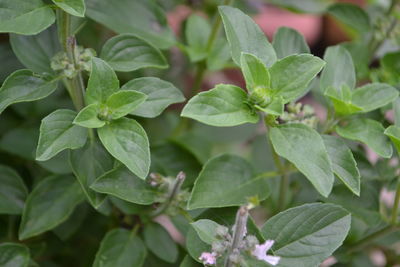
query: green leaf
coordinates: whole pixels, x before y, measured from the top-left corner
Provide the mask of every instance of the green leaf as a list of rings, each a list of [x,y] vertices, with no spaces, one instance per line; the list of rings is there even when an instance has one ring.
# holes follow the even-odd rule
[[[92,66],[85,97],[87,104],[97,103],[99,102],[104,103],[110,95],[114,93],[119,87],[119,81],[115,73],[111,67],[107,63],[101,59],[93,57],[92,60]]]
[[[156,48],[151,45],[147,42],[131,34],[122,34],[109,39],[103,46],[100,56],[109,63],[112,68],[117,71],[127,72],[149,67],[164,69],[168,67],[166,60],[162,53]]]
[[[80,110],[78,114],[76,116],[73,121],[73,124],[88,128],[98,128],[102,127],[107,123],[104,121],[99,119],[98,115],[99,115],[101,108],[100,109],[100,104],[96,103],[93,103]]]
[[[270,88],[270,75],[265,65],[255,56],[251,54],[247,53],[241,53],[241,69],[246,82],[246,85],[248,92],[253,92],[254,88],[259,87]]]
[[[4,111],[9,105],[21,102],[35,101],[46,97],[52,93],[57,89],[57,80],[46,80],[40,76],[34,75],[32,71],[26,70],[19,70],[12,73],[4,82],[0,90],[0,113]]]
[[[172,263],[176,262],[178,257],[178,248],[175,242],[170,235],[160,224],[156,223],[148,223],[144,228],[143,234],[144,236],[144,241],[148,249],[153,253],[159,258],[167,262]]]
[[[396,99],[399,95],[399,93],[396,89],[389,85],[381,83],[371,83],[358,88],[353,92],[352,99],[352,103],[358,107],[362,108],[362,112],[368,112],[384,106],[390,103]]]
[[[351,90],[354,89],[356,82],[355,70],[352,58],[350,53],[343,47],[338,45],[336,46],[332,46],[327,48],[324,55],[324,59],[326,63],[325,67],[321,74],[320,85],[322,92],[325,92],[328,87],[333,87],[337,90],[341,89],[343,85],[347,85]]]
[[[55,72],[51,68],[51,60],[54,55],[61,50],[59,40],[58,42],[56,27],[51,27],[46,30],[36,35],[28,36],[26,35],[10,34],[10,42],[13,51],[17,57],[20,62],[25,66],[31,70],[36,73],[51,73]]]
[[[72,176],[53,176],[45,179],[38,183],[37,185],[29,195],[24,208],[19,231],[19,239],[22,240],[38,235],[54,228],[66,220],[72,213],[76,205],[83,200],[83,195],[79,185]]]
[[[144,102],[135,109],[131,114],[134,115],[149,118],[153,118],[159,115],[171,104],[183,102],[185,98],[180,90],[171,83],[160,79],[155,77],[144,77],[140,78],[134,79],[121,86],[121,90],[134,90],[142,93],[148,96],[147,97]]]
[[[186,50],[188,53],[189,57],[192,62],[196,62],[206,58],[207,56],[207,43],[211,32],[211,28],[209,22],[201,16],[193,14],[187,18],[185,30],[185,36],[188,46]]]
[[[118,33],[131,33],[149,42],[160,49],[166,49],[172,46],[175,42],[173,33],[169,27],[164,12],[154,1],[142,0],[137,0],[133,1],[129,0],[119,0],[118,2],[106,0],[86,0],[87,9],[86,14],[88,17],[108,27]]]
[[[126,201],[137,204],[146,205],[152,204],[156,199],[157,195],[157,191],[146,182],[141,179],[135,175],[123,166],[121,166],[108,172],[98,178],[90,187],[92,189],[98,192],[115,196]]]
[[[249,197],[257,196],[261,200],[265,199],[269,194],[269,188],[266,180],[261,177],[255,176],[251,165],[246,161],[240,157],[232,155],[223,155],[210,159],[204,166],[195,182],[188,204],[189,209],[236,206],[247,203]]]
[[[22,179],[17,172],[10,168],[6,166],[0,165],[0,185],[1,183],[0,192],[0,214],[21,214],[24,206],[25,200],[28,194],[28,191]]]
[[[300,1],[296,0],[270,0],[273,4],[286,8],[293,11],[304,13],[321,13],[325,12],[325,11],[332,2],[332,0],[304,0]]]
[[[241,53],[243,52],[252,54],[259,58],[268,68],[276,61],[276,54],[271,44],[269,43],[267,38],[256,23],[247,15],[238,9],[226,6],[220,6],[219,10],[224,26],[227,38],[230,45],[232,58],[236,64],[240,66],[240,61]]]
[[[352,103],[352,97],[353,93],[347,85],[343,85],[340,89],[341,90],[336,89],[333,87],[328,87],[325,92],[325,96],[328,96],[332,102],[333,103],[336,114],[340,116],[345,115],[347,115],[355,113],[361,112],[364,110],[362,108]]]
[[[90,204],[96,209],[100,207],[104,200],[105,196],[96,192],[89,188],[90,186],[95,180],[106,172],[112,169],[114,163],[112,158],[99,143],[95,142],[88,142],[83,148],[76,150],[71,151],[70,154],[69,161],[74,174],[78,181]]]
[[[357,31],[361,34],[368,32],[370,29],[371,24],[367,13],[363,9],[356,5],[348,3],[335,3],[328,8],[328,13],[337,19],[341,22]]]
[[[336,126],[336,132],[344,138],[361,142],[365,144],[379,155],[385,158],[390,158],[392,154],[392,147],[388,139],[384,134],[384,127],[378,122],[374,120],[363,118],[360,118],[349,121],[347,125],[343,126]]]
[[[290,123],[271,128],[269,136],[273,146],[277,154],[292,162],[297,168],[310,181],[320,194],[326,197],[330,194],[334,180],[331,163],[325,146],[322,138],[315,130],[303,124],[294,123]]]
[[[202,219],[195,222],[191,223],[191,225],[195,230],[202,241],[210,245],[214,242],[218,240],[216,236],[217,236],[217,229],[220,225],[217,223],[211,220],[206,219]]]
[[[0,244],[0,266],[7,267],[28,267],[28,265],[30,261],[30,255],[28,247],[22,244],[12,243],[7,242],[5,243]]]
[[[188,255],[186,255],[179,266],[180,267],[201,267],[204,266],[200,264],[195,261]]]
[[[117,119],[122,117],[132,112],[139,106],[147,99],[147,95],[143,93],[137,91],[127,90],[121,90],[113,94],[106,100],[106,105],[109,110],[111,114],[111,119]]]
[[[333,136],[326,135],[322,135],[323,140],[332,164],[332,170],[337,176],[352,192],[358,196],[360,195],[360,174],[357,167],[357,164],[350,149],[346,145],[343,140],[337,137]]]
[[[276,240],[272,248],[274,254],[281,257],[279,265],[283,267],[302,266],[317,266],[337,249],[343,242],[350,228],[351,218],[350,214],[345,210],[339,206],[330,204],[312,203],[289,209],[276,215],[267,221],[262,228],[262,233],[265,239]]]
[[[85,9],[86,9],[85,5],[84,0],[52,0],[55,4],[66,12],[74,16],[83,17],[84,17],[85,13]]]
[[[298,55],[292,55],[279,60],[269,69],[271,77],[271,87],[276,93],[278,95],[283,97],[286,103],[294,100],[306,94],[310,82],[321,70],[324,66],[325,62],[319,58],[308,54],[302,54]]]
[[[64,109],[59,109],[50,114],[43,119],[40,128],[40,134],[36,154],[36,160],[40,161],[44,161],[49,159],[56,155],[64,149],[75,149],[85,145],[87,137],[87,130],[81,126],[75,125],[72,123],[76,115],[75,111]]]
[[[303,35],[296,30],[291,28],[285,27],[280,27],[275,33],[273,38],[273,42],[272,44],[276,52],[278,59],[280,59],[290,55],[296,54],[300,54],[304,53],[309,54],[310,50],[306,41],[305,40]]]
[[[0,7],[0,32],[9,32],[27,35],[33,35],[38,33],[42,31],[54,23],[55,19],[54,13],[50,7],[46,5],[40,0],[2,0],[2,3]]]
[[[101,141],[109,153],[128,167],[128,169],[141,178],[145,179],[149,171],[150,163],[150,157],[149,142],[146,133],[140,124],[132,119],[122,118],[111,122],[98,130],[98,133]]]
[[[120,228],[109,231],[104,238],[101,243],[94,262],[92,267],[107,267],[126,266],[130,266],[141,267],[143,264],[147,254],[146,249],[141,239],[130,231]]]
[[[400,154],[400,128],[399,126],[391,125],[384,131],[384,134],[389,137],[397,150]]]
[[[397,98],[392,104],[394,112],[394,124],[399,127],[400,127],[400,98]]]
[[[254,105],[255,108],[259,110],[264,112],[264,113],[273,115],[277,116],[281,116],[283,114],[284,110],[285,101],[284,101],[283,97],[279,96],[281,97],[273,97],[271,103],[266,106],[267,107],[262,107],[259,105]]]
[[[250,107],[246,102],[247,100],[247,94],[240,88],[234,85],[218,84],[216,87],[208,91],[200,93],[194,97],[187,103],[182,112],[181,116],[191,118],[212,126],[233,126],[248,123],[258,123],[259,117]]]

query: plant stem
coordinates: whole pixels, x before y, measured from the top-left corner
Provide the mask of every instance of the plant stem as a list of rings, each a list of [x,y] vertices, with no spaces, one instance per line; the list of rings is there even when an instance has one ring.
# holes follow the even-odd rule
[[[399,208],[400,202],[400,178],[399,176],[398,180],[394,202],[393,208],[392,211],[391,221],[390,221],[392,225],[395,225],[397,222]]]
[[[241,206],[238,211],[236,215],[236,218],[233,233],[233,237],[231,245],[228,253],[226,257],[224,266],[227,267],[231,267],[235,264],[231,261],[230,256],[239,247],[240,243],[243,239],[243,238],[246,234],[247,228],[246,229],[248,217],[248,210],[245,206]]]
[[[391,225],[388,225],[380,230],[362,239],[354,244],[353,245],[347,252],[348,254],[353,253],[358,251],[362,249],[369,244],[377,239],[386,235],[393,232],[397,231],[399,228],[395,226]]]

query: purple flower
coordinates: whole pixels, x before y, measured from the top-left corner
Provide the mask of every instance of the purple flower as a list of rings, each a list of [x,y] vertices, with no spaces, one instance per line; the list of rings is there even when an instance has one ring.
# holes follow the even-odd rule
[[[199,258],[203,263],[203,264],[208,265],[212,265],[216,264],[216,260],[217,254],[214,252],[211,253],[207,252],[203,252]]]
[[[278,264],[280,260],[280,257],[278,256],[267,255],[267,251],[272,247],[275,241],[273,240],[266,240],[264,244],[256,245],[254,249],[252,251],[252,255],[256,257],[257,259],[262,260],[274,266]]]

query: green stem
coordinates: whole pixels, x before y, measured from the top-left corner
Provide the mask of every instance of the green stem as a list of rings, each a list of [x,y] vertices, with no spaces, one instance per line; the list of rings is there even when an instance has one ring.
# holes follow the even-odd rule
[[[388,225],[380,230],[364,238],[352,245],[352,246],[347,252],[348,254],[353,253],[358,251],[364,248],[371,243],[377,239],[382,237],[388,234],[396,231],[400,228],[392,225]]]
[[[392,225],[395,225],[397,222],[398,215],[400,202],[400,178],[398,178],[397,188],[396,189],[396,193],[394,201],[394,203],[392,211],[391,221],[390,221]]]
[[[227,267],[232,267],[236,265],[231,261],[230,256],[239,246],[244,237],[246,233],[246,229],[248,217],[248,210],[245,206],[241,206],[236,214],[236,218],[233,233],[233,239],[226,257],[224,266]]]

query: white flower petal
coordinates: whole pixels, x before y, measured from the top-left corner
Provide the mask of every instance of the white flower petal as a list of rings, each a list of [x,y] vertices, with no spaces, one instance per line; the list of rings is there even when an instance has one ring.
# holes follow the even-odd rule
[[[278,264],[280,260],[280,257],[279,256],[275,256],[267,255],[264,257],[264,261],[265,261],[270,264],[274,266]]]

